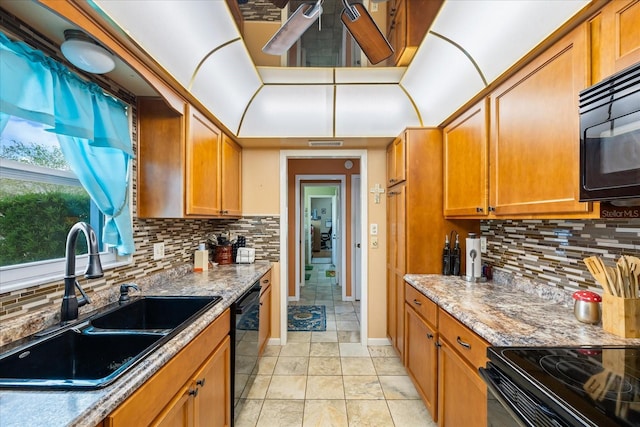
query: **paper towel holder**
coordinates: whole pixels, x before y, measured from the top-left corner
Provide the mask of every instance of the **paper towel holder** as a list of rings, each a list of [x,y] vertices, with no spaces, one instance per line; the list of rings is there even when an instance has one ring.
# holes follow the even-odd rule
[[[468,251],[466,258],[467,265],[466,268],[466,272],[471,274],[464,275],[463,279],[468,282],[478,283],[487,281],[486,277],[482,276],[482,274],[476,276],[474,273],[476,269],[474,264],[477,263],[480,265],[480,271],[482,271],[481,261],[481,257],[479,257],[479,250],[470,247],[469,240],[473,240],[477,237],[475,233],[469,233],[469,237],[467,239],[467,246],[466,251]]]

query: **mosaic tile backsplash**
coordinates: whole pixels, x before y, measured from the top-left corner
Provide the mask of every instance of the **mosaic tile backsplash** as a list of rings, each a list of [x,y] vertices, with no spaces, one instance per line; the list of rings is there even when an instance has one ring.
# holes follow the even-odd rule
[[[640,219],[617,220],[609,219],[600,220],[489,220],[481,222],[481,234],[487,238],[487,253],[482,255],[484,260],[493,266],[512,273],[516,276],[544,283],[571,291],[582,289],[590,289],[601,293],[602,289],[595,281],[582,261],[586,256],[601,255],[606,265],[613,265],[621,254],[638,256],[640,252]]]

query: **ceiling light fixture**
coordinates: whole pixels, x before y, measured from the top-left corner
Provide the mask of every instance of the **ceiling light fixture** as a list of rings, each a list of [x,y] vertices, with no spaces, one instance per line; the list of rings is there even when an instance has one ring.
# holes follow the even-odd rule
[[[311,147],[340,147],[344,144],[342,140],[309,140],[307,144]]]
[[[60,47],[63,54],[71,64],[84,71],[96,74],[103,74],[112,71],[115,67],[115,62],[113,54],[92,38],[80,30],[68,29],[64,31],[65,40]]]
[[[347,0],[342,0],[345,8],[341,14],[341,20],[367,57],[370,63],[374,65],[390,57],[394,52],[392,47],[377,26],[365,7],[360,3],[349,4]]]
[[[285,23],[271,38],[262,49],[263,53],[274,55],[281,55],[285,53],[319,17],[322,12],[321,0],[319,0],[315,3],[303,3],[288,19]]]

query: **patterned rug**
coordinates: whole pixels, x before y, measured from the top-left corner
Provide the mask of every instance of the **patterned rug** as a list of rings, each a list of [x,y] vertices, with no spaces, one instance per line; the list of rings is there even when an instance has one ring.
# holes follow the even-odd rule
[[[290,305],[288,308],[288,331],[326,331],[326,306],[322,305]],[[256,305],[241,317],[236,329],[245,330],[257,330],[259,310],[259,306]]]

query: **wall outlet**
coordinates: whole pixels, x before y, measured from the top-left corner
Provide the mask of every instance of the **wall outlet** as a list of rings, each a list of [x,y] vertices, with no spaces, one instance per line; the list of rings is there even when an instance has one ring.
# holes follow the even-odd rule
[[[370,224],[370,234],[373,235],[377,235],[378,233],[378,224],[374,223]]]
[[[481,253],[486,253],[487,251],[487,238],[485,237],[480,237],[480,247]]]
[[[161,242],[159,243],[155,243],[153,246],[153,259],[155,260],[159,260],[163,258],[164,258],[165,254],[164,244],[165,243]]]
[[[372,236],[370,239],[370,245],[372,249],[377,249],[378,247],[378,237],[376,236]]]

